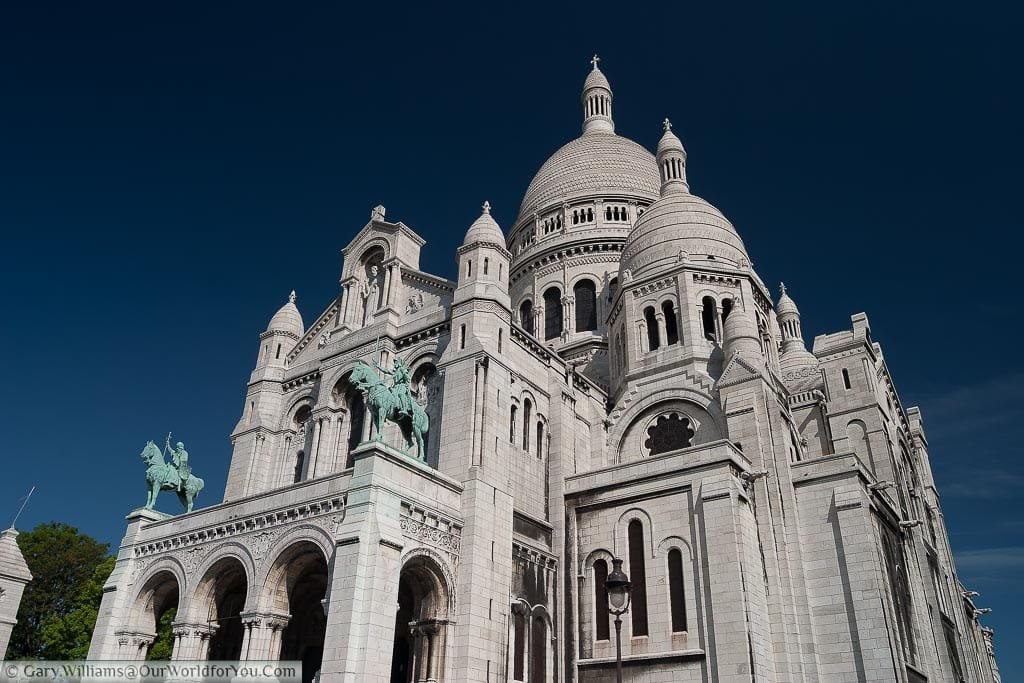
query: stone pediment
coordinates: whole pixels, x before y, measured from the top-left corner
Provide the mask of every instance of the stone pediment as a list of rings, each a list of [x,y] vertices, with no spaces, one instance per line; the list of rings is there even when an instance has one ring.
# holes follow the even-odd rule
[[[729,360],[725,369],[716,384],[716,389],[718,390],[754,379],[763,379],[763,372],[754,364],[737,354],[734,354]]]

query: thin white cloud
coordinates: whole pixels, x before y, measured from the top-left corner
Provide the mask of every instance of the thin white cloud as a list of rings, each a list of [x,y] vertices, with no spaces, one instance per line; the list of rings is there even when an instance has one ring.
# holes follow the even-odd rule
[[[1019,576],[1024,575],[1024,546],[1010,546],[1008,547],[986,548],[959,552],[955,554],[957,566],[962,575],[987,578],[1012,577],[1016,580]]]

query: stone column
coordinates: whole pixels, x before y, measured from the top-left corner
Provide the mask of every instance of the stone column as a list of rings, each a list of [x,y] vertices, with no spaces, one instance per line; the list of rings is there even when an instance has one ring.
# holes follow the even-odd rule
[[[650,351],[646,322],[640,321],[637,328],[638,334],[638,343],[641,354]]]
[[[575,300],[573,296],[563,296],[562,300],[563,308],[563,332],[571,334],[577,332],[575,325],[575,317],[574,313],[575,309]]]
[[[389,280],[389,285],[387,292],[386,305],[391,308],[394,305],[396,297],[401,281],[401,271],[397,264],[394,263],[388,266]]]
[[[663,311],[659,311],[655,316],[657,321],[660,344],[662,346],[668,346],[668,341],[667,328],[665,316]]]
[[[384,268],[384,275],[383,296],[381,300],[381,305],[377,308],[384,308],[389,304],[391,295],[392,279],[392,266],[389,265]]]
[[[544,324],[544,305],[536,305],[534,309],[534,334],[536,338],[543,341],[545,333]]]

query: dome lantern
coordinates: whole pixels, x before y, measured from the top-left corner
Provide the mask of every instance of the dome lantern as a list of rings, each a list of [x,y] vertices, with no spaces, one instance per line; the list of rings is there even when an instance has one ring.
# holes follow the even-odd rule
[[[657,160],[661,181],[661,196],[664,197],[670,194],[685,193],[689,191],[686,175],[686,152],[680,140],[671,130],[672,124],[667,117],[662,124],[664,132],[657,148]]]
[[[583,133],[614,133],[614,122],[612,116],[612,101],[613,97],[610,85],[607,79],[598,67],[599,57],[595,54],[591,61],[592,69],[585,81],[581,98],[584,111]]]

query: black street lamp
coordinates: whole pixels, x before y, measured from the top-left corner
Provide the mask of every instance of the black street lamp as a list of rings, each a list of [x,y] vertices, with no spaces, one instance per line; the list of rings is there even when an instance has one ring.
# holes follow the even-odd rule
[[[617,683],[622,683],[621,629],[621,615],[628,611],[631,595],[631,584],[628,577],[621,569],[622,559],[612,559],[613,571],[606,577],[605,586],[609,603],[609,612],[615,616],[617,673],[616,678]]]

